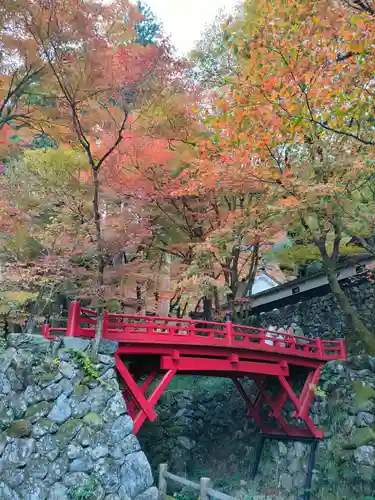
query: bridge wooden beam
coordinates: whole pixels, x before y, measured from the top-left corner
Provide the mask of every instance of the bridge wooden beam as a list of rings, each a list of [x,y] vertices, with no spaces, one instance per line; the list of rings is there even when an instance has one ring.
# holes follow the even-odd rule
[[[243,398],[247,406],[248,410],[248,416],[254,418],[260,429],[264,432],[266,431],[266,427],[260,415],[259,411],[262,405],[261,397],[261,393],[259,390],[253,403],[251,399],[248,395],[246,391],[241,383],[238,378],[232,377],[233,382],[239,392]]]
[[[153,344],[151,340],[149,344],[121,344],[120,342],[117,353],[124,356],[144,356],[148,355],[161,356],[172,356],[177,347],[179,352],[184,356],[208,359],[208,358],[229,359],[232,353],[236,354],[244,361],[255,361],[273,363],[277,363],[284,360],[289,366],[292,365],[315,369],[323,363],[314,359],[291,356],[288,354],[281,356],[277,353],[248,350],[245,349],[229,348],[224,349],[219,347],[195,346],[188,343],[183,345],[173,346],[173,342],[169,345]]]
[[[172,369],[165,373],[160,381],[152,392],[147,400],[148,403],[154,408],[160,399],[167,387],[170,383],[176,374],[176,370]],[[133,431],[135,435],[139,430],[147,418],[146,412],[142,408],[135,417],[134,422],[134,427]]]
[[[288,380],[283,376],[278,376],[279,381],[281,385],[287,393],[289,398],[295,407],[296,409],[296,417],[304,421],[312,436],[318,438],[322,438],[324,435],[324,431],[317,428],[308,414],[310,406],[315,394],[313,392],[307,396],[308,402],[306,399],[306,395],[303,401],[304,405],[302,405],[302,402],[298,396],[297,396]]]
[[[310,372],[310,376],[306,381],[303,390],[299,399],[301,404],[300,410],[296,414],[296,418],[305,418],[305,416],[308,416],[309,409],[315,397],[315,388],[318,386],[321,374],[321,369],[320,367],[315,370]]]
[[[253,361],[240,361],[237,359],[217,359],[186,357],[182,357],[175,359],[171,356],[162,356],[160,366],[162,370],[167,370],[175,368],[177,371],[186,372],[194,371],[195,373],[204,372],[221,372],[227,375],[236,373],[251,374],[263,374],[277,376],[281,375],[285,376],[289,376],[289,369],[287,364],[282,362],[273,364]]]
[[[320,368],[307,374],[305,383],[300,395],[298,396],[293,389],[291,384],[286,376],[264,376],[255,374],[251,377],[257,391],[250,397],[237,377],[231,377],[239,392],[247,405],[249,417],[253,418],[260,428],[263,433],[272,434],[282,434],[292,437],[309,437],[322,438],[324,434],[323,431],[317,428],[309,416],[309,410],[315,394],[313,388],[319,377]],[[283,412],[283,408],[288,398],[296,408],[295,417],[305,423],[306,427],[297,426],[289,424]],[[261,413],[266,406],[271,410],[269,415],[279,422],[280,427],[273,427],[263,419]],[[276,377],[280,381],[280,386],[276,395],[272,395],[270,389]]]
[[[134,401],[142,410],[150,421],[156,421],[157,415],[153,407],[145,397],[143,391],[136,383],[125,364],[123,362],[118,354],[115,354],[115,361],[117,370],[120,374],[125,384],[127,390],[131,395]]]

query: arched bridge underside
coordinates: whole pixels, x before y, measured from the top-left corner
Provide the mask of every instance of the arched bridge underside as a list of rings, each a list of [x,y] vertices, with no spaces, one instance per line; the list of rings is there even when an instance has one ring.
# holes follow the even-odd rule
[[[128,410],[134,421],[134,430],[136,434],[146,420],[153,421],[157,419],[156,405],[172,380],[177,374],[222,377],[230,378],[243,398],[250,418],[254,419],[264,434],[319,438],[323,438],[323,431],[317,428],[308,414],[318,385],[322,367],[328,360],[345,359],[344,341],[313,339],[230,323],[204,322],[184,319],[103,313],[102,338],[118,342],[119,346],[115,356],[117,369],[124,383],[124,398],[127,403]],[[65,332],[69,336],[81,336],[90,338],[94,337],[97,319],[95,311],[80,306],[79,302],[73,302],[70,307],[67,328],[53,328],[48,324],[44,324],[43,335],[51,339],[54,332]],[[292,405],[294,412],[284,411],[287,404]]]

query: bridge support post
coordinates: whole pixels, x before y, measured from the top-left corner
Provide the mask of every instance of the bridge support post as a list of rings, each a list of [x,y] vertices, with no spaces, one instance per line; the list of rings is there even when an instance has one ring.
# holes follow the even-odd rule
[[[246,404],[248,409],[248,416],[254,418],[260,429],[265,432],[264,424],[259,414],[262,404],[261,393],[259,390],[253,404],[250,398],[247,394],[243,386],[238,378],[233,377],[232,380],[238,391],[240,393]]]
[[[165,390],[176,374],[176,370],[170,370],[165,373],[159,383],[151,394],[147,401],[151,408],[153,409],[159,401]],[[134,434],[136,434],[146,419],[147,417],[146,413],[143,407],[141,407],[141,411],[137,415],[134,421]]]
[[[305,489],[304,496],[303,500],[310,500],[311,492],[312,480],[312,476],[315,463],[316,450],[317,448],[318,443],[317,439],[314,439],[311,443],[310,455],[309,456],[308,467],[305,485]]]
[[[152,383],[157,379],[158,372],[153,372],[149,374],[144,382],[139,387],[126,366],[123,362],[119,354],[115,354],[116,369],[120,374],[124,382],[126,388],[124,396],[127,401],[128,410],[133,419],[134,423],[133,433],[136,434],[146,419],[152,421],[156,420],[157,416],[154,408],[169,384],[172,380],[176,373],[176,368],[170,369],[164,374],[159,382],[151,393],[147,399],[145,395]]]
[[[296,408],[296,414],[297,418],[305,418],[308,414],[309,409],[312,402],[315,396],[315,389],[318,385],[321,373],[321,369],[319,366],[315,371],[311,371],[308,376],[305,383],[303,390],[299,399],[301,404],[299,411]]]
[[[66,335],[69,336],[79,336],[79,327],[80,307],[80,303],[76,301],[74,301],[70,304],[68,316],[68,321]]]
[[[323,431],[316,427],[309,415],[309,410],[312,402],[315,396],[315,388],[319,380],[321,369],[318,367],[307,373],[305,382],[300,395],[295,392],[288,377],[284,375],[266,375],[254,374],[250,375],[257,390],[252,398],[248,395],[240,381],[237,377],[232,377],[233,382],[244,400],[248,409],[248,415],[253,418],[263,433],[273,435],[283,434],[292,437],[308,437],[320,439],[324,435]],[[294,416],[305,423],[305,428],[288,423],[283,413],[283,407],[288,399],[291,401],[295,408]],[[279,427],[275,426],[273,427],[261,417],[261,411],[266,406],[270,409],[269,416],[274,418],[279,423]],[[280,385],[276,395],[272,394],[272,381],[278,381]]]
[[[313,401],[315,394],[313,388],[309,387],[305,393],[306,394],[304,397],[304,389],[301,394],[301,399],[297,397],[291,386],[284,376],[278,376],[281,385],[287,393],[291,401],[296,409],[295,416],[300,419],[304,421],[307,427],[310,432],[312,437],[318,438],[322,438],[324,436],[324,432],[316,427],[310,417],[308,413],[312,401]],[[312,379],[318,381],[320,369],[318,367],[314,373]],[[304,384],[308,383],[310,387],[308,380]]]
[[[255,458],[251,475],[251,478],[254,480],[257,474],[261,457],[264,446],[266,436],[263,434],[261,434],[259,440],[257,444]]]

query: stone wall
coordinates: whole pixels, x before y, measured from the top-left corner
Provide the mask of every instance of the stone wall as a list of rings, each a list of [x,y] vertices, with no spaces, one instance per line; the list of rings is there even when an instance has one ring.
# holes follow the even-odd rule
[[[243,399],[230,381],[223,379],[216,379],[210,388],[167,392],[158,408],[159,420],[145,425],[140,431],[139,438],[143,448],[150,461],[155,474],[159,463],[169,463],[170,471],[194,480],[204,476],[211,478],[216,489],[240,498],[255,498],[259,495],[268,495],[272,498],[289,498],[295,500],[297,492],[302,493],[305,476],[303,469],[307,464],[306,447],[298,443],[287,444],[271,442],[265,444],[258,476],[255,482],[250,478],[259,434],[259,430],[252,420],[247,417],[247,411]],[[207,380],[204,385],[208,386]]]
[[[368,356],[351,357],[346,363],[331,362],[327,366],[323,375],[322,387],[326,394],[322,401],[315,404],[317,419],[326,432],[326,438],[321,444],[318,450],[314,480],[314,497],[329,500],[340,498],[347,499],[355,498],[359,500],[373,498],[375,489],[375,358]]]
[[[279,307],[275,301],[275,309],[265,312],[261,312],[258,317],[260,326],[266,328],[272,325],[279,327],[290,326],[293,322],[301,327],[304,335],[309,337],[334,338],[343,338],[345,335],[345,324],[342,312],[330,292],[325,295],[316,297],[306,298],[299,302]],[[345,291],[352,303],[356,308],[367,327],[372,331],[375,323],[375,285],[367,281],[360,283],[346,283],[343,287]],[[253,312],[258,315],[256,311]]]
[[[152,466],[155,471],[160,463],[168,462],[173,472],[186,474],[190,478],[194,477],[199,473],[213,477],[224,477],[236,474],[239,465],[246,468],[250,462],[252,453],[251,440],[256,430],[251,420],[247,419],[245,407],[241,397],[226,380],[218,379],[213,384],[214,389],[198,389],[166,392],[157,408],[158,420],[152,423],[147,423],[142,427],[139,436],[142,446],[150,460]],[[237,458],[241,457],[241,464]],[[211,470],[214,474],[208,474]]]
[[[157,494],[149,463],[132,431],[133,425],[120,391],[114,369],[113,355],[118,345],[112,342],[101,342],[98,365],[93,365],[84,353],[89,347],[90,341],[68,337],[51,343],[40,336],[13,334],[0,346],[0,500],[130,500],[157,500]]]
[[[161,462],[169,463],[170,470],[194,480],[202,476],[212,477],[215,488],[241,498],[263,498],[266,494],[271,498],[294,500],[303,493],[307,469],[309,446],[300,442],[286,442],[266,441],[256,481],[251,481],[251,473],[259,431],[247,416],[245,407],[240,397],[226,380],[214,382],[211,390],[178,391],[167,394],[159,408],[159,421],[145,427],[141,432],[140,441],[154,468]],[[375,490],[375,358],[364,356],[351,358],[345,363],[331,362],[325,368],[320,386],[323,395],[314,403],[311,413],[313,421],[325,430],[325,438],[318,445],[313,481],[313,500],[347,499],[372,497]]]

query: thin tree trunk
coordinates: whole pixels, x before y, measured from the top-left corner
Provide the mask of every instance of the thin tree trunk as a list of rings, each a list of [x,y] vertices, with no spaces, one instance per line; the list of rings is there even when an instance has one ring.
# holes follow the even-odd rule
[[[213,320],[212,319],[212,299],[209,297],[204,297],[203,300],[203,312],[204,320],[209,321]]]
[[[137,282],[136,289],[136,295],[137,305],[136,312],[137,314],[141,312],[142,308],[142,294],[141,285],[138,283]]]
[[[204,297],[201,297],[198,301],[195,307],[194,312],[197,313],[199,309],[202,302],[203,299],[204,301]]]
[[[182,311],[179,306],[179,315],[176,317],[182,318],[184,317],[188,306],[188,302],[185,302],[185,304],[183,308],[182,307]]]
[[[375,250],[374,246],[367,242],[363,237],[359,236],[355,236],[355,239],[356,243],[362,247],[372,255],[375,256]]]
[[[177,292],[175,292],[175,294],[169,302],[169,314],[173,314],[175,310],[178,311],[179,311],[180,307],[181,296],[182,295]],[[178,312],[177,315],[178,317]]]
[[[97,278],[96,278],[98,290],[97,305],[97,319],[95,335],[95,339],[92,351],[93,357],[96,358],[97,356],[100,341],[102,337],[103,314],[104,308],[104,272],[105,266],[104,251],[104,247],[102,235],[102,229],[100,209],[100,192],[99,173],[98,169],[92,167],[93,183],[94,190],[93,191],[93,197],[92,201],[93,207],[95,226],[96,247],[97,259]]]
[[[33,313],[28,314],[28,318],[24,329],[26,334],[32,334],[34,333],[35,323],[35,317]]]
[[[243,293],[243,297],[247,296],[249,292],[251,293],[254,283],[258,267],[259,257],[259,243],[255,243],[253,251],[252,253],[250,265],[250,269],[248,274],[247,283],[245,289]]]
[[[60,285],[52,285],[49,291],[48,297],[44,298],[45,291],[44,287],[40,290],[37,298],[35,302],[32,307],[32,311],[29,313],[28,317],[27,322],[24,329],[25,333],[30,334],[34,334],[36,325],[36,316],[42,316],[45,312],[46,307],[51,304],[53,296],[59,288]]]
[[[219,296],[218,289],[219,288],[215,287],[213,293],[215,308],[217,317],[218,316],[220,315],[220,309],[221,311],[220,304],[220,300]]]
[[[238,265],[240,253],[240,246],[235,246],[237,247],[233,247],[229,266],[229,270],[227,271],[226,282],[230,289],[230,293],[227,295],[227,299],[228,307],[233,315],[235,312],[235,307],[234,303],[237,293],[239,273],[238,272]]]
[[[323,256],[323,265],[332,292],[344,315],[349,333],[349,341],[355,338],[355,334],[357,334],[358,338],[362,343],[368,354],[375,355],[375,335],[370,332],[363,323],[354,307],[351,304],[345,293],[341,287],[337,278],[334,264],[327,254]]]
[[[164,253],[162,264],[160,267],[159,272],[159,276],[158,291],[164,294],[165,298],[165,292],[169,293],[172,287],[171,282],[171,269],[170,271],[171,263],[171,257],[168,253]],[[163,317],[168,316],[170,303],[169,299],[161,298],[158,302],[157,315]]]
[[[233,298],[234,299],[235,299],[237,292],[239,275],[238,270],[238,266],[240,254],[240,248],[241,247],[237,246],[232,250],[232,257],[230,273],[231,277],[231,281],[230,285]]]

